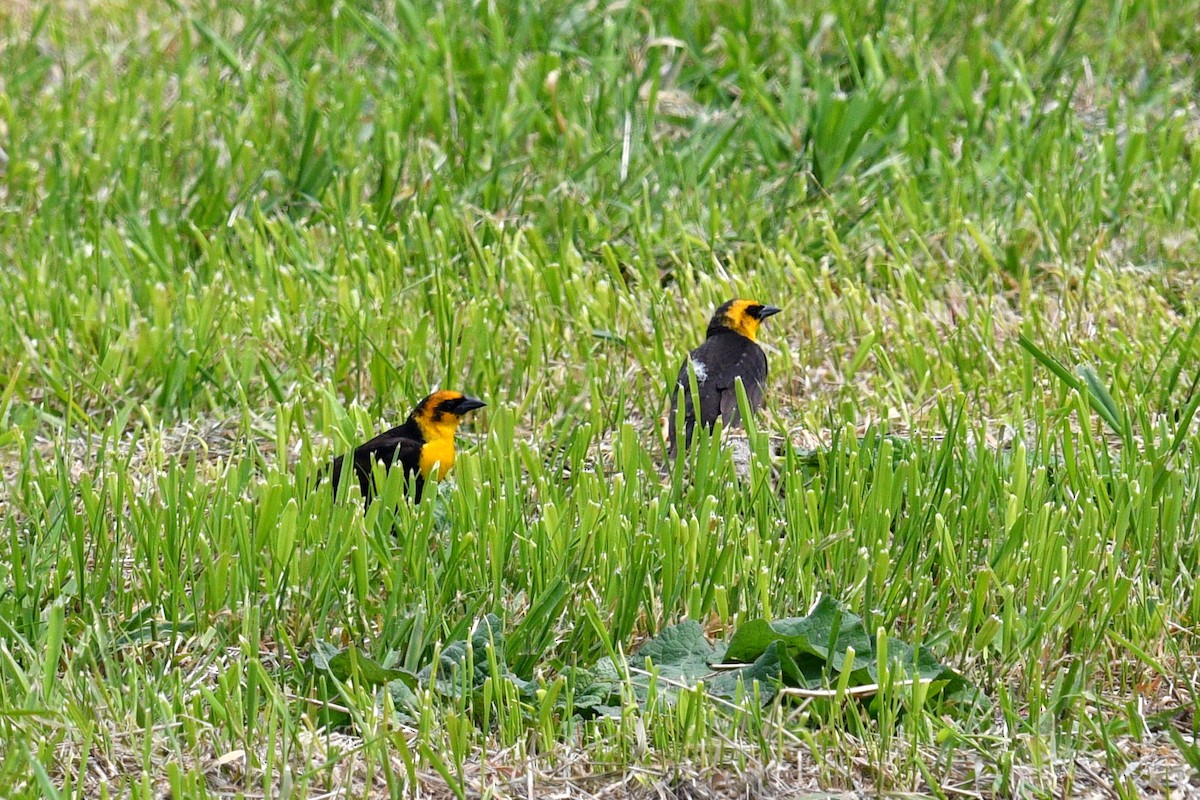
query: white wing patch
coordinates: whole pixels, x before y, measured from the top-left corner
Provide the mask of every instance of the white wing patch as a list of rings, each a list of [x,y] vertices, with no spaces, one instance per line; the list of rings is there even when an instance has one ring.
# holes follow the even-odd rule
[[[703,384],[707,378],[707,367],[703,362],[693,359],[691,362],[696,379],[698,385]]]

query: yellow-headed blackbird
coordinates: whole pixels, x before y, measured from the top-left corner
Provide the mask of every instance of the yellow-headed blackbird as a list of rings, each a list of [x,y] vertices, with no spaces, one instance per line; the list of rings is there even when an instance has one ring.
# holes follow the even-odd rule
[[[421,499],[424,483],[436,466],[438,479],[444,478],[455,461],[454,436],[464,414],[487,405],[482,401],[453,391],[436,391],[422,400],[403,424],[377,436],[355,449],[352,455],[354,472],[367,503],[373,496],[372,468],[376,461],[388,469],[397,462],[402,465],[408,481],[415,477],[415,487],[411,487],[417,501]],[[335,495],[341,478],[344,456],[339,456],[332,463],[333,487]]]
[[[728,427],[739,423],[740,419],[735,384],[736,377],[742,379],[750,409],[756,410],[762,403],[767,373],[766,356],[756,340],[759,325],[765,319],[780,312],[780,308],[744,299],[734,299],[723,304],[715,312],[709,323],[705,342],[690,353],[689,359],[696,377],[699,395],[700,422],[711,431],[719,416]],[[688,361],[680,369],[673,396],[669,422],[669,446],[672,457],[676,450],[676,411],[682,389],[685,421],[685,446],[690,446],[696,421],[688,374]]]

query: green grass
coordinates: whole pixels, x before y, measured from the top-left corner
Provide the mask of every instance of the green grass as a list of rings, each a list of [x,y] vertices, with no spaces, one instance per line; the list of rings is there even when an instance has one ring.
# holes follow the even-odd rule
[[[1196,763],[1200,440],[1195,431],[1200,208],[1199,3],[840,3],[560,4],[490,3],[135,3],[118,0],[0,10],[0,359],[0,795],[95,796],[106,774],[111,794],[322,796],[325,792],[498,796],[684,786],[716,796],[750,782],[765,796],[788,787],[1047,797],[1107,784],[1121,798],[1185,788]],[[902,690],[879,703],[719,700],[692,688],[634,698],[611,718],[572,713],[583,671],[687,618],[721,639],[750,619],[801,616],[822,592],[900,640],[923,644],[989,694],[991,713],[960,716]],[[703,446],[686,472],[664,477],[659,426],[671,380],[717,303],[740,294],[785,308],[762,331],[772,374],[748,469],[725,448]],[[460,459],[437,504],[337,504],[304,488],[327,459],[400,418],[434,386],[467,390],[490,403],[463,433]],[[333,681],[307,663],[323,642],[417,673],[490,613],[502,620],[507,668],[537,691],[524,695],[496,669],[477,693],[439,693],[421,684],[407,712],[365,680]],[[825,442],[818,456],[766,445],[801,429]]]

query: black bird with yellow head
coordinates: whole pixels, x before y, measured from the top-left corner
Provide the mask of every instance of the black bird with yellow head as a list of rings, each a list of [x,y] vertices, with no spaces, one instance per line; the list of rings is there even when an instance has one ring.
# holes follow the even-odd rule
[[[407,480],[416,482],[410,488],[416,500],[420,501],[426,480],[434,473],[439,480],[446,476],[455,461],[455,436],[459,423],[467,413],[485,406],[484,402],[455,391],[441,390],[424,397],[404,423],[377,436],[355,449],[351,455],[354,473],[358,480],[365,502],[369,503],[374,495],[372,469],[376,461],[388,469],[398,462],[404,470]],[[332,463],[332,479],[335,496],[341,479],[344,456],[339,456]]]
[[[699,422],[711,431],[717,419],[721,419],[727,428],[741,423],[734,380],[741,378],[751,411],[758,409],[762,404],[768,370],[765,354],[757,341],[759,326],[766,319],[780,312],[780,308],[746,299],[732,299],[718,307],[708,324],[706,340],[691,353],[680,369],[673,394],[669,424],[669,452],[673,457],[677,448],[676,415],[681,392],[684,406],[684,447],[690,447],[696,422],[696,404],[693,400],[688,377],[689,363],[697,378]]]

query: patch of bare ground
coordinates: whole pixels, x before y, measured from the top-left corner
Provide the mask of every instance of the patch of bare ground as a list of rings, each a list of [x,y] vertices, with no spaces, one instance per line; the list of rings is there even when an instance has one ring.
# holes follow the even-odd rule
[[[845,735],[838,739],[839,752],[832,758],[798,747],[782,761],[758,762],[751,751],[741,755],[740,765],[703,766],[686,762],[662,763],[648,759],[639,765],[620,767],[592,758],[587,751],[558,744],[532,758],[512,748],[477,753],[465,761],[461,772],[449,778],[428,766],[417,766],[415,781],[405,781],[409,769],[399,747],[389,747],[381,757],[377,745],[368,756],[363,738],[350,733],[320,729],[300,733],[289,745],[286,758],[275,757],[273,775],[264,774],[265,753],[250,754],[240,748],[223,751],[196,746],[182,752],[167,730],[150,732],[155,764],[171,763],[184,771],[202,775],[209,791],[224,795],[335,797],[392,798],[396,782],[404,783],[406,796],[417,798],[552,798],[570,800],[605,798],[702,800],[901,797],[961,797],[976,798],[1042,796],[1113,798],[1118,783],[1142,797],[1182,799],[1200,796],[1200,781],[1165,733],[1112,739],[1109,744],[1116,758],[1106,759],[1101,750],[1058,756],[1038,765],[1010,762],[1005,776],[987,754],[960,755],[948,766],[931,747],[919,755],[930,770],[937,769],[937,785],[887,774],[892,765],[911,764],[911,751],[882,754]],[[107,747],[95,745],[85,754],[75,738],[59,747],[60,769],[77,777],[86,796],[100,796],[101,788],[140,773],[145,762],[145,731],[110,734]],[[158,797],[170,797],[168,770],[145,776]],[[417,731],[393,727],[388,736],[405,738],[409,751],[416,751]]]

